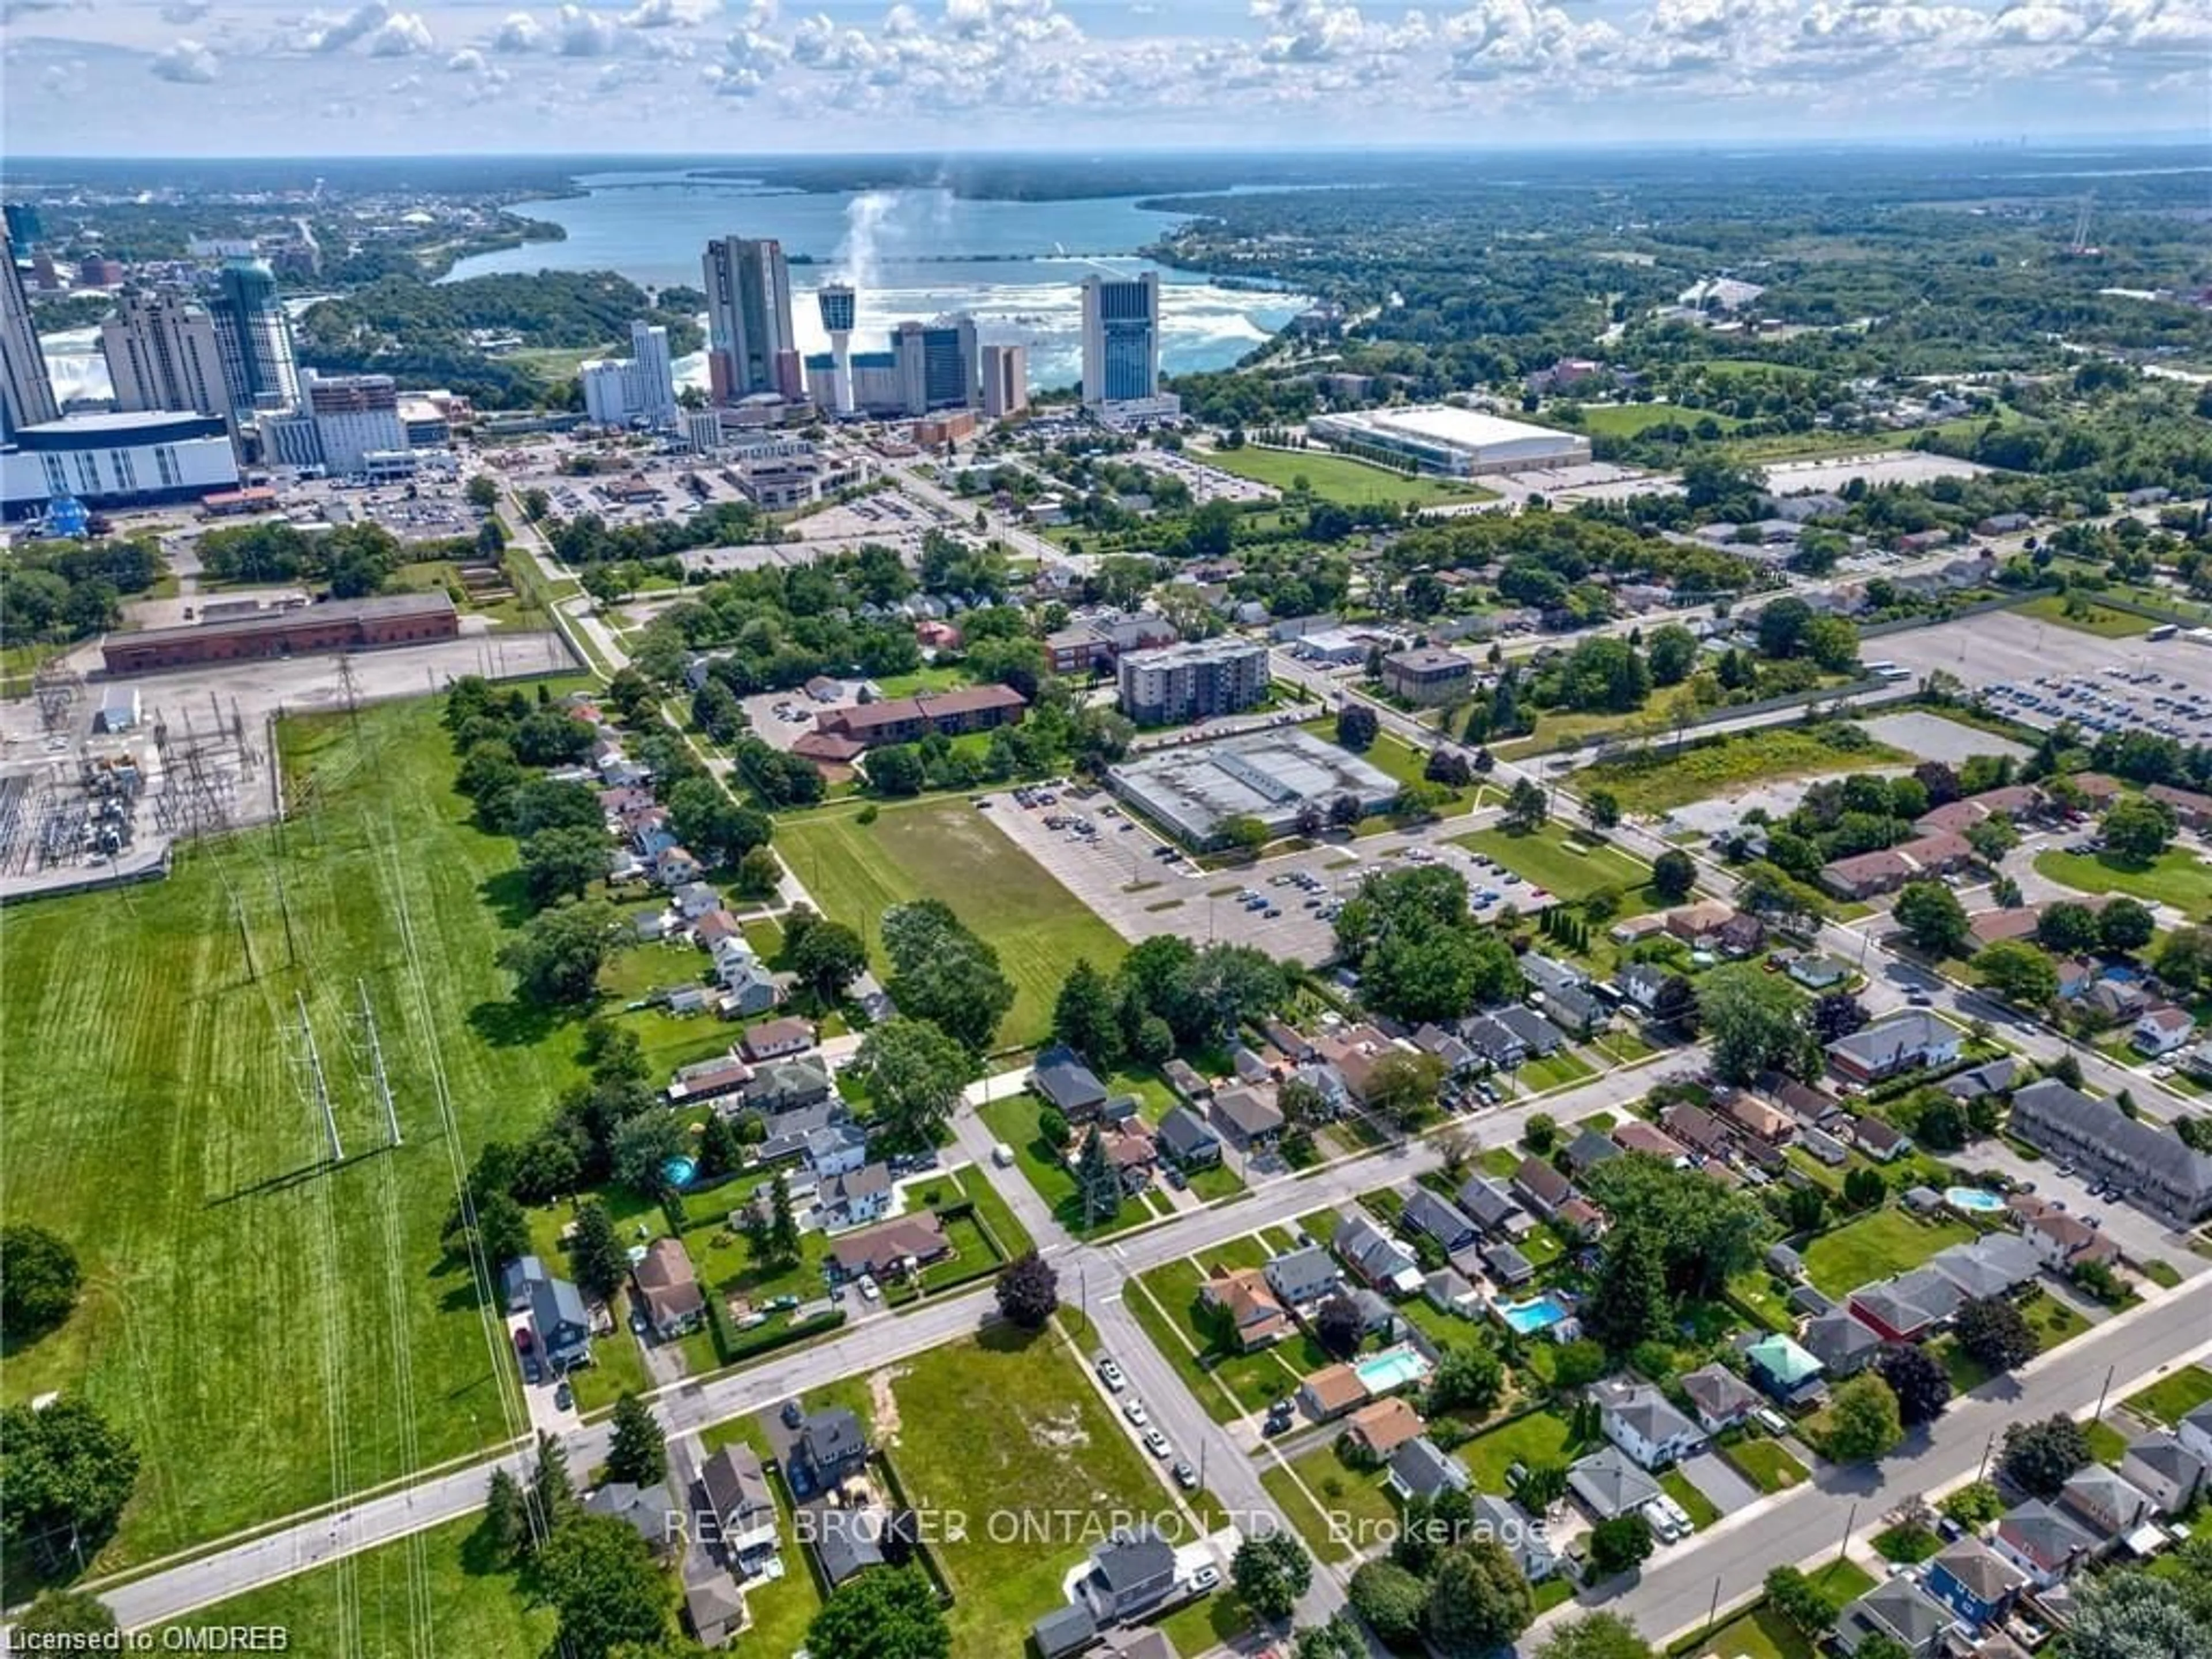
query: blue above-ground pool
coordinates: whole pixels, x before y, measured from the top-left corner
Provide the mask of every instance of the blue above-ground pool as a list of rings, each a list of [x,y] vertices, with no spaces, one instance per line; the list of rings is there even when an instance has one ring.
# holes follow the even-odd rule
[[[2005,1210],[2004,1200],[1997,1194],[1978,1188],[1954,1186],[1946,1188],[1943,1195],[1947,1204],[1956,1210],[1978,1214],[1997,1213]]]
[[[672,1186],[678,1188],[687,1187],[695,1176],[696,1170],[696,1161],[690,1156],[678,1155],[665,1161],[661,1167],[661,1172],[665,1181]]]

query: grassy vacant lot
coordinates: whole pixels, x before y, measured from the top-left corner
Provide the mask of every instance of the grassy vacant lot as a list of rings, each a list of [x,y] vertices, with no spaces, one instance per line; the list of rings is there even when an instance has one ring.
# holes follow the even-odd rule
[[[988,1103],[978,1113],[996,1139],[1013,1148],[1019,1170],[1042,1199],[1053,1206],[1057,1219],[1080,1237],[1096,1237],[1118,1231],[1152,1218],[1157,1212],[1143,1197],[1124,1197],[1115,1217],[1087,1227],[1073,1173],[1056,1160],[1038,1131],[1042,1103],[1036,1096],[1024,1093]]]
[[[1718,1520],[1720,1512],[1711,1500],[1678,1468],[1668,1468],[1659,1477],[1662,1488],[1686,1513],[1693,1529],[1703,1530]]]
[[[1735,1656],[1738,1659],[1814,1659],[1814,1650],[1800,1632],[1763,1599],[1757,1606],[1726,1621],[1710,1632],[1682,1639],[1668,1650],[1668,1653]],[[1838,1608],[1874,1587],[1873,1577],[1854,1562],[1834,1562],[1808,1577],[1832,1607]]]
[[[1468,484],[1398,473],[1347,457],[1321,450],[1283,451],[1249,447],[1195,454],[1194,458],[1231,472],[1291,493],[1297,479],[1303,477],[1314,494],[1324,500],[1352,506],[1371,503],[1405,503],[1419,506],[1492,498],[1494,492]]]
[[[1154,1514],[1168,1503],[1163,1489],[1139,1452],[1084,1379],[1056,1328],[1030,1338],[1000,1325],[971,1340],[932,1350],[892,1370],[890,1387],[899,1420],[895,1432],[877,1414],[876,1432],[887,1443],[910,1501],[925,1515],[958,1512],[969,1519],[964,1540],[943,1542],[936,1550],[957,1598],[950,1613],[956,1655],[990,1659],[1022,1651],[1030,1622],[1060,1602],[1060,1577],[1088,1548],[1073,1529],[1108,1511]],[[988,1523],[1000,1516],[999,1540]]]
[[[1802,1251],[1808,1276],[1816,1287],[1833,1298],[1869,1283],[1908,1271],[1950,1244],[1971,1241],[1975,1235],[1966,1224],[1948,1219],[1923,1223],[1895,1208],[1884,1208],[1816,1238]]]
[[[1633,403],[1624,404],[1589,404],[1582,406],[1580,429],[1592,435],[1632,437],[1652,427],[1674,424],[1694,429],[1704,421],[1711,420],[1725,433],[1739,424],[1733,416],[1663,403]]]
[[[466,1654],[472,1659],[537,1659],[551,1646],[556,1620],[550,1607],[528,1606],[513,1572],[494,1560],[471,1516],[221,1602],[159,1630],[165,1632],[251,1626],[287,1628],[296,1647],[369,1659],[411,1659],[424,1653]]]
[[[873,824],[861,824],[857,811],[841,808],[785,820],[780,824],[776,846],[824,913],[861,931],[882,969],[878,927],[884,909],[923,896],[941,899],[975,933],[994,947],[1018,995],[998,1034],[1009,1047],[1040,1041],[1049,1030],[1051,1008],[1063,978],[1079,957],[1104,969],[1117,964],[1126,947],[1120,937],[963,799],[939,800],[884,809]]]
[[[2199,1406],[2212,1399],[2212,1370],[2201,1364],[2188,1365],[2129,1398],[2126,1403],[2132,1411],[2172,1427]]]
[[[2198,921],[2212,915],[2212,868],[2185,848],[2171,848],[2148,866],[2117,857],[2108,853],[2086,855],[2051,849],[2034,857],[2036,872],[2064,885],[2088,894],[2124,893],[2143,900],[2169,904]]]
[[[2106,638],[2128,638],[2143,635],[2154,624],[2151,618],[2087,600],[2047,593],[2016,607],[2019,614],[2045,622],[2053,623]]]
[[[1626,896],[1639,890],[1649,880],[1650,872],[1644,864],[1610,845],[1588,843],[1571,835],[1565,827],[1552,821],[1534,833],[1516,833],[1495,826],[1452,838],[1455,842],[1567,901],[1578,901],[1601,888],[1612,887]]]
[[[514,915],[514,844],[470,825],[432,702],[363,710],[356,737],[343,718],[288,722],[281,735],[288,769],[319,780],[319,805],[292,819],[283,847],[262,830],[191,847],[167,882],[11,910],[0,963],[0,1066],[20,1133],[10,1145],[4,1216],[53,1228],[77,1249],[88,1281],[81,1307],[64,1330],[9,1358],[3,1395],[12,1403],[53,1389],[80,1389],[133,1436],[145,1461],[136,1497],[101,1566],[122,1566],[505,1439],[518,1401],[501,1337],[488,1342],[474,1285],[438,1239],[454,1194],[453,1165],[490,1138],[525,1135],[575,1076],[576,1029],[517,1004],[494,957]],[[315,1111],[302,1090],[295,996],[305,996],[349,1162],[330,1170]],[[373,1006],[406,1145],[388,1152],[358,1045],[360,984]],[[462,1144],[454,1148],[441,1125],[430,1066],[441,1064]],[[416,947],[411,959],[400,937],[402,899]]]
[[[1583,787],[1611,789],[1626,811],[1654,814],[1714,795],[1784,779],[1911,764],[1914,757],[1870,739],[1858,748],[1836,748],[1802,727],[1769,727],[1676,751],[1670,741],[1659,740],[1650,750],[1592,765],[1579,775]]]
[[[1456,1454],[1473,1476],[1477,1490],[1501,1495],[1508,1492],[1507,1471],[1518,1461],[1533,1468],[1540,1464],[1568,1462],[1581,1449],[1573,1443],[1571,1428],[1566,1419],[1550,1411],[1540,1411],[1515,1419],[1466,1443]]]
[[[1725,1449],[1724,1458],[1765,1492],[1779,1492],[1805,1480],[1808,1471],[1776,1441],[1766,1439],[1746,1439]]]
[[[1358,1471],[1343,1463],[1332,1443],[1307,1451],[1285,1465],[1269,1464],[1261,1481],[1320,1560],[1342,1561],[1390,1535],[1387,1527],[1397,1516],[1397,1504],[1378,1471]]]

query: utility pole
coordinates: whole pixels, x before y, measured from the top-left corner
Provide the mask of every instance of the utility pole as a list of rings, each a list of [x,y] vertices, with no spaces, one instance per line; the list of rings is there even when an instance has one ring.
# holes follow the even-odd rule
[[[2116,1372],[2116,1365],[2109,1368],[2101,1387],[2096,1407],[2092,1421],[2101,1420],[2106,1398]]]
[[[396,1147],[404,1143],[396,1114],[396,1109],[383,1060],[374,1013],[364,980],[357,981],[374,1085],[385,1109],[391,1146]]]
[[[332,1104],[302,993],[295,991],[295,1001],[300,1017],[310,1083],[314,1099],[321,1112],[331,1147],[332,1163],[343,1162],[343,1156]]]
[[[1978,1465],[1975,1480],[1977,1485],[1984,1480],[1989,1461],[1997,1438],[1996,1431],[1992,1431],[1985,1443],[1984,1449]]]
[[[1839,1564],[1845,1559],[1850,1537],[1854,1528],[1857,1504],[1854,1502],[1847,1516],[1847,1520],[1839,1545],[1837,1560]]]

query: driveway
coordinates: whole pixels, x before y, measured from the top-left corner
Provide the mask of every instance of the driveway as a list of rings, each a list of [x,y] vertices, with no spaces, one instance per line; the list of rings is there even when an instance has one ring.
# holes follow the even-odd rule
[[[1729,1466],[1717,1452],[1708,1449],[1683,1459],[1678,1467],[1686,1480],[1710,1500],[1723,1517],[1747,1508],[1763,1497],[1758,1488]]]

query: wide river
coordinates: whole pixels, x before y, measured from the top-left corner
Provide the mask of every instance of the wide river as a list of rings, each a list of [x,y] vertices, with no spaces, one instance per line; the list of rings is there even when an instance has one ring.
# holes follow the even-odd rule
[[[812,293],[822,283],[842,277],[860,289],[855,349],[881,349],[895,322],[962,310],[974,314],[984,342],[1027,342],[1034,386],[1073,385],[1079,377],[1079,286],[1086,273],[1160,271],[1163,286],[1163,367],[1171,373],[1227,367],[1268,337],[1307,303],[1297,295],[1223,288],[1198,275],[1159,267],[1133,253],[1178,222],[1177,216],[1141,210],[1131,198],[1049,201],[969,200],[941,189],[802,193],[687,171],[608,172],[578,178],[581,196],[517,204],[516,213],[562,224],[566,240],[536,243],[464,260],[448,278],[540,270],[615,270],[646,287],[702,286],[701,258],[708,240],[730,234],[779,239],[792,264],[795,323],[805,349],[827,349]]]

